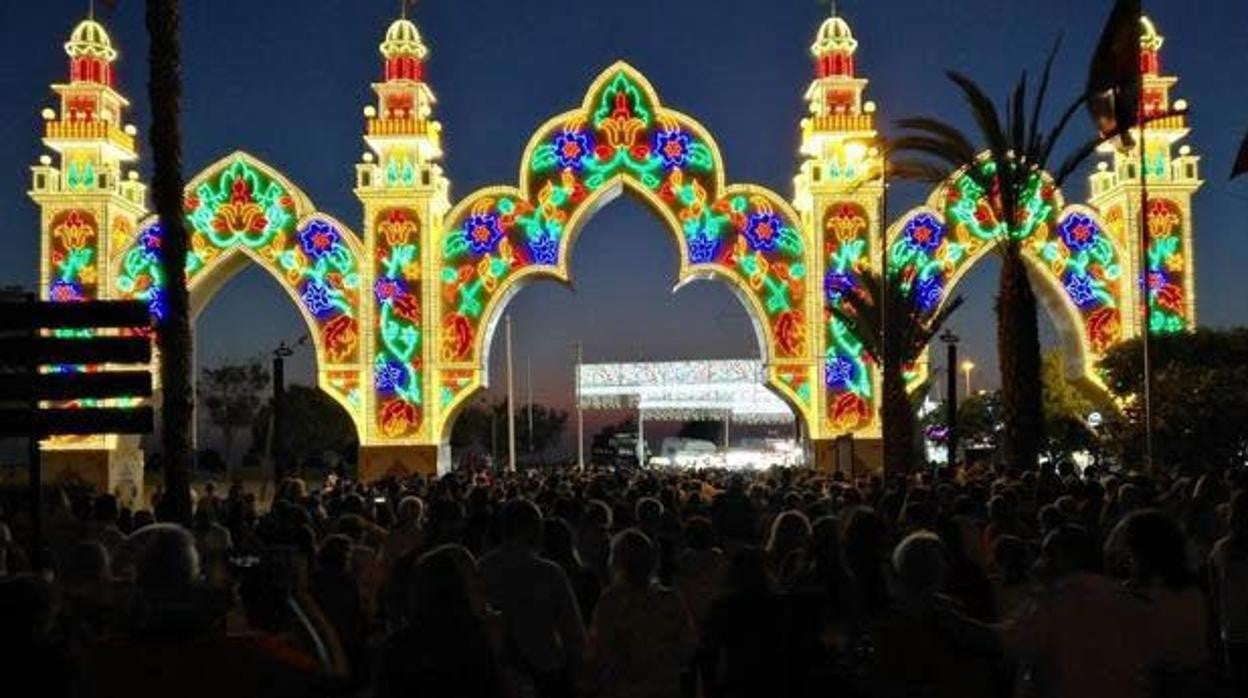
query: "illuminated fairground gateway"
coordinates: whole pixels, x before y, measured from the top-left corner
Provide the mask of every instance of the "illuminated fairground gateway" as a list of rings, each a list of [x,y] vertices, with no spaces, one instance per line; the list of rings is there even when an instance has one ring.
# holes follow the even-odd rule
[[[853,334],[828,312],[868,269],[879,267],[883,221],[874,104],[863,99],[868,80],[857,75],[856,41],[844,19],[832,16],[817,31],[793,198],[757,185],[733,183],[719,145],[698,121],[667,106],[643,75],[623,62],[609,66],[589,86],[582,101],[536,128],[518,165],[518,177],[455,200],[442,165],[442,125],[433,119],[435,97],[423,70],[429,51],[415,25],[404,17],[391,24],[379,49],[384,63],[374,105],[365,106],[364,150],[353,187],[365,210],[359,233],[326,213],[279,171],[240,151],[226,156],[190,179],[183,202],[192,240],[188,269],[193,314],[202,310],[216,291],[245,265],[255,264],[274,275],[301,312],[314,340],[320,386],[352,416],[360,437],[360,470],[368,477],[400,468],[430,471],[448,465],[445,445],[457,412],[484,386],[494,326],[510,298],[532,279],[569,280],[570,247],[591,214],[625,191],[645,201],[670,230],[680,251],[678,285],[714,277],[736,292],[754,323],[767,386],[794,411],[822,466],[831,463],[834,439],[852,433],[870,445],[878,435],[878,374]],[[1091,179],[1090,205],[1069,205],[1046,176],[1038,176],[1029,197],[1026,254],[1039,296],[1056,323],[1071,376],[1096,387],[1095,362],[1108,348],[1141,332],[1135,311],[1146,277],[1154,332],[1172,332],[1195,325],[1190,198],[1200,185],[1197,157],[1177,143],[1189,132],[1183,116],[1170,116],[1151,128],[1146,159],[1152,244],[1146,276],[1137,267],[1139,154],[1109,151]],[[163,280],[157,260],[162,235],[136,171],[136,129],[125,121],[128,103],[115,86],[116,51],[102,25],[89,19],[78,24],[66,45],[69,81],[53,86],[61,107],[44,110],[46,154],[32,170],[32,198],[41,207],[43,292],[51,299],[138,298],[158,317],[164,312]],[[935,311],[961,277],[998,243],[1003,231],[971,179],[957,176],[886,228],[890,257],[904,283],[917,284],[922,311]],[[1176,80],[1160,72],[1161,35],[1145,20],[1143,43],[1146,107],[1151,113],[1183,105],[1169,96]],[[123,438],[47,443],[49,462],[73,448],[75,461],[110,471],[129,457]]]

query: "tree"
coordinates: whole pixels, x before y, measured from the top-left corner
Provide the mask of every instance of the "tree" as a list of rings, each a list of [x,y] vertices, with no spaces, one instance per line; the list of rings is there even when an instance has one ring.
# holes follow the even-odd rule
[[[1040,185],[1056,147],[1070,121],[1088,99],[1083,95],[1070,104],[1051,130],[1043,130],[1041,123],[1053,62],[1059,48],[1056,44],[1048,57],[1029,115],[1026,108],[1028,80],[1024,71],[1005,107],[1004,119],[983,89],[968,77],[952,70],[948,75],[961,92],[976,123],[976,135],[985,148],[973,146],[975,139],[944,121],[925,117],[899,120],[904,135],[893,144],[892,151],[911,154],[913,158],[899,163],[900,176],[942,184],[965,177],[982,193],[997,226],[997,250],[1003,259],[996,301],[998,355],[1001,372],[1005,459],[1014,468],[1032,468],[1037,464],[1043,432],[1043,403],[1041,387],[1041,360],[1036,297],[1029,281],[1022,248],[1034,222],[1025,204]],[[1093,154],[1097,146],[1117,133],[1092,137],[1076,147],[1051,176],[1057,188]]]
[[[881,275],[865,270],[859,277],[857,287],[840,295],[840,302],[831,306],[834,317],[850,326],[863,345],[864,351],[881,367],[883,387],[881,412],[883,436],[884,466],[887,474],[907,472],[917,464],[915,407],[907,390],[905,369],[916,361],[947,319],[962,303],[962,297],[956,297],[931,314],[923,311],[917,301],[917,285],[899,283],[899,279],[891,278],[883,285]],[[888,332],[883,332],[883,311],[887,311]],[[884,305],[884,288],[888,288],[887,309]]]
[[[1096,410],[1096,406],[1078,387],[1067,380],[1065,367],[1061,354],[1057,352],[1048,352],[1043,357],[1042,369],[1044,421],[1045,425],[1044,451],[1050,461],[1056,461],[1077,451],[1086,450],[1095,446],[1096,438],[1088,424],[1087,417]]]
[[[190,524],[191,512],[189,469],[193,458],[192,437],[194,410],[192,395],[192,356],[193,344],[186,271],[187,250],[189,243],[182,207],[184,183],[181,164],[180,100],[181,96],[179,0],[146,0],[146,25],[149,36],[149,97],[152,113],[150,135],[153,160],[152,190],[155,208],[161,223],[160,265],[164,282],[162,290],[163,310],[158,320],[157,344],[160,354],[162,440],[165,487],[161,503],[163,519]]]
[[[228,467],[234,463],[234,437],[237,431],[251,426],[262,402],[261,392],[269,385],[269,373],[258,359],[244,364],[227,364],[214,368],[202,369],[198,389],[198,394],[207,410],[211,421],[222,433],[225,443],[224,459]]]
[[[496,457],[495,449],[503,450],[506,443],[507,406],[505,399],[490,403],[484,401],[467,406],[457,418],[452,428],[451,441],[452,448],[469,448],[476,447],[489,450]],[[569,416],[569,412],[534,403],[532,407],[533,423],[531,438],[529,431],[528,406],[518,406],[515,417],[517,451],[521,453],[536,454],[544,452],[557,443],[566,427]]]
[[[1154,336],[1152,340],[1154,435],[1157,463],[1192,472],[1214,468],[1242,467],[1248,454],[1248,359],[1248,327],[1228,330],[1201,329],[1191,333]],[[1114,347],[1100,364],[1111,392],[1125,404],[1122,416],[1107,425],[1112,447],[1125,464],[1132,465],[1142,462],[1143,418],[1139,397],[1143,386],[1142,355],[1139,338]]]
[[[326,451],[351,456],[358,449],[358,437],[354,423],[339,404],[318,388],[300,385],[287,385],[284,397],[280,434],[281,443],[269,445],[273,453],[284,453],[297,464],[319,459]],[[264,407],[257,411],[252,422],[253,445],[258,451],[268,442],[272,423],[273,407],[271,399]]]

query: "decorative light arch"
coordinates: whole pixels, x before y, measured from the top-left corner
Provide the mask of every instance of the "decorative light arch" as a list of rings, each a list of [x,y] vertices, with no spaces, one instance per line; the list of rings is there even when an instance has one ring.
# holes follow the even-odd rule
[[[1123,285],[1127,280],[1126,254],[1098,213],[1083,205],[1066,205],[1061,192],[1047,173],[1037,172],[1029,184],[1021,206],[1022,223],[1016,233],[1035,293],[1057,328],[1069,375],[1103,389],[1095,367],[1100,358],[1123,338],[1123,314],[1129,312]],[[1004,241],[1005,229],[995,217],[986,194],[971,178],[959,173],[933,191],[925,204],[906,213],[888,229],[889,272],[909,287],[916,285],[915,301],[924,313],[934,313],[954,295],[950,292],[972,268]]]
[[[440,258],[439,378],[440,434],[448,433],[456,410],[484,382],[493,327],[510,297],[534,277],[570,282],[569,249],[585,219],[626,189],[635,194],[663,219],[676,237],[680,258],[677,287],[696,279],[715,278],[726,281],[745,305],[756,327],[770,386],[786,399],[804,420],[812,417],[810,342],[806,327],[818,294],[810,292],[813,250],[792,207],[774,191],[751,184],[726,184],[722,158],[713,137],[694,119],[663,106],[649,82],[629,64],[619,62],[606,69],[591,85],[580,108],[553,117],[533,133],[521,161],[518,186],[493,186],[471,193],[451,209],[436,237],[435,252]]]
[[[362,424],[362,406],[359,393],[361,378],[361,262],[364,248],[356,234],[332,216],[317,211],[309,198],[275,169],[244,152],[236,152],[205,168],[185,186],[184,207],[190,240],[187,265],[192,317],[197,316],[221,287],[251,262],[271,274],[293,301],[307,325],[316,354],[319,386],[346,409],[358,427]],[[111,279],[117,297],[147,301],[154,317],[163,315],[163,282],[156,254],[162,238],[159,220],[151,215],[139,224],[138,234],[114,254]]]

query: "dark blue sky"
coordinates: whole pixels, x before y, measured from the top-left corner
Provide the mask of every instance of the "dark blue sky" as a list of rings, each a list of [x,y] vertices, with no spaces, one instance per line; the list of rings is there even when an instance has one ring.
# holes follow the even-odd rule
[[[440,101],[436,114],[445,126],[446,164],[456,200],[481,185],[513,182],[527,137],[549,116],[575,105],[598,70],[623,57],[649,76],[665,102],[701,120],[719,141],[731,181],[757,181],[790,196],[803,94],[811,76],[808,46],[825,11],[812,0],[526,0],[428,0],[419,3],[414,16],[432,50],[426,73]],[[379,75],[378,41],[397,12],[398,0],[186,0],[184,4],[186,175],[239,147],[285,171],[324,210],[357,227],[361,208],[350,192],[354,165],[362,151],[362,107],[373,100],[368,83]],[[532,356],[539,400],[565,401],[570,391],[569,344],[583,338],[588,359],[757,356],[745,312],[726,288],[712,283],[695,284],[672,296],[677,254],[664,225],[636,202],[624,200],[609,207],[587,225],[573,254],[576,292],[544,282],[519,295],[513,304],[519,362]],[[868,96],[879,104],[882,123],[921,112],[968,122],[942,71],[952,67],[969,73],[995,94],[1004,95],[1022,68],[1036,68],[1059,31],[1067,35],[1054,94],[1063,102],[1076,93],[1109,0],[843,0],[842,7],[860,42],[858,71],[872,80]],[[1145,2],[1166,40],[1164,66],[1182,78],[1175,93],[1193,106],[1194,146],[1209,182],[1195,202],[1199,311],[1202,325],[1248,324],[1242,272],[1248,262],[1248,182],[1230,186],[1224,179],[1240,135],[1248,125],[1248,3],[1241,0]],[[86,0],[2,1],[0,18],[0,284],[34,285],[38,266],[37,210],[26,197],[28,167],[40,155],[38,110],[52,103],[48,84],[65,76],[64,39],[85,10]],[[239,275],[211,304],[199,323],[199,355],[205,363],[254,354],[305,331],[293,306],[268,277],[254,269]],[[991,309],[996,267],[985,263],[958,289],[969,301],[952,322],[979,366],[976,382],[996,383]],[[141,0],[123,0],[117,12],[101,14],[123,56],[118,67],[121,89],[131,97],[146,148],[145,39]],[[306,353],[295,364],[295,378],[311,375],[311,359]],[[895,200],[894,215],[918,200],[919,192]],[[1085,197],[1081,178],[1066,193],[1069,201]]]

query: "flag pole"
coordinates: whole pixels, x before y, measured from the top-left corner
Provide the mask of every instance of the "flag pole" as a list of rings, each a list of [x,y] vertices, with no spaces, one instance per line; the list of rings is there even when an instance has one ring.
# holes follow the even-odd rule
[[[507,379],[507,412],[508,452],[509,456],[508,465],[508,471],[514,472],[516,468],[516,453],[514,407],[514,379],[512,343],[512,326],[510,313],[505,318],[506,343]]]
[[[1148,162],[1146,144],[1146,129],[1147,119],[1145,114],[1141,74],[1140,100],[1139,137],[1138,142],[1141,184],[1139,213],[1141,232],[1140,238],[1139,261],[1143,281],[1141,290],[1142,296],[1141,308],[1142,324],[1143,396],[1145,439],[1145,463],[1148,470],[1152,471],[1156,465],[1155,460],[1152,397],[1153,387],[1151,321],[1151,297],[1149,259],[1151,244],[1151,234],[1148,210],[1149,195],[1148,190]]]

